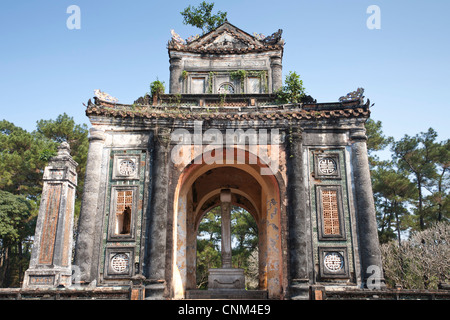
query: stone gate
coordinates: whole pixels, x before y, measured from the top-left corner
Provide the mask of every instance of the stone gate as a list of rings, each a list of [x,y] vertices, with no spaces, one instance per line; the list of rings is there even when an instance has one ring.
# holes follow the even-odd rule
[[[73,283],[67,280],[67,272],[61,275],[65,280],[41,278],[53,271],[56,262],[73,250],[67,236],[72,224],[66,224],[67,230],[54,220],[42,218],[42,226],[36,229],[37,240],[45,233],[55,249],[48,260],[33,260],[24,283],[25,287],[77,286],[127,288],[139,282],[145,289],[141,298],[158,299],[182,299],[196,296],[196,243],[198,226],[204,214],[219,204],[225,217],[228,204],[240,205],[250,213],[258,225],[259,279],[258,297],[274,299],[304,299],[313,286],[332,286],[346,288],[361,288],[367,286],[384,286],[366,144],[365,123],[370,114],[370,103],[359,94],[330,103],[318,103],[310,98],[294,104],[277,104],[276,91],[282,87],[282,61],[284,46],[281,29],[270,36],[251,35],[226,22],[213,31],[185,42],[174,31],[168,45],[170,64],[170,93],[152,97],[141,97],[132,104],[122,104],[100,92],[88,102],[86,112],[91,124],[85,182],[73,263]],[[246,299],[251,292],[244,289],[239,273],[226,263],[229,252],[224,242],[222,249],[225,273],[216,277],[214,298],[222,293]],[[54,215],[72,210],[66,206],[52,207]],[[49,215],[48,207],[41,207],[40,216]],[[221,231],[229,236],[226,224]]]

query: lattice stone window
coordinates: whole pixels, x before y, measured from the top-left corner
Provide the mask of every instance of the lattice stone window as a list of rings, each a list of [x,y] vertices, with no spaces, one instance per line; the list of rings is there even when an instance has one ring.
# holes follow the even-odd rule
[[[105,253],[106,257],[105,262],[105,270],[104,277],[109,279],[116,278],[127,278],[132,276],[134,263],[134,254],[135,248],[131,247],[113,246],[115,247],[107,247]]]
[[[347,247],[319,247],[319,251],[320,277],[326,279],[330,279],[334,278],[338,279],[349,278],[349,270],[347,254]]]
[[[331,252],[326,254],[325,253],[324,262],[324,266],[328,271],[333,272],[338,272],[344,268],[344,259],[340,253],[336,252]]]
[[[338,208],[337,195],[337,190],[322,190],[322,201],[323,215],[324,235],[339,235],[340,233],[339,212]]]
[[[139,155],[132,154],[128,155],[124,154],[114,154],[114,165],[112,177],[113,180],[139,180],[139,164],[141,160]]]
[[[339,157],[339,153],[334,153],[326,152],[324,153],[316,153],[314,157],[315,168],[314,173],[315,178],[320,179],[340,179],[341,175],[340,170]]]
[[[337,167],[336,163],[334,159],[329,157],[323,157],[318,160],[318,166],[320,173],[326,175],[330,175],[335,173],[337,169]]]
[[[224,83],[219,86],[218,93],[221,94],[233,94],[235,93],[235,89],[233,85],[230,83]]]
[[[111,264],[111,268],[114,272],[121,273],[127,273],[129,268],[129,255],[126,253],[118,253],[112,257],[110,264]]]
[[[343,207],[341,193],[341,186],[331,186],[321,185],[316,187],[318,228],[319,240],[344,240],[346,236],[344,230]]]
[[[124,159],[126,160],[121,160],[119,164],[119,172],[120,174],[125,176],[129,176],[135,173],[136,171],[136,162],[131,159]]]

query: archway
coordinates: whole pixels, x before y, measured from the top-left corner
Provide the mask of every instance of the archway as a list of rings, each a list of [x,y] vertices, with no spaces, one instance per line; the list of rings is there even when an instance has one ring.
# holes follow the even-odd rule
[[[224,188],[231,190],[233,202],[247,210],[254,218],[258,225],[259,239],[259,287],[263,290],[267,290],[269,298],[278,298],[282,296],[283,282],[285,276],[281,246],[282,236],[280,193],[279,183],[274,175],[261,175],[261,168],[269,167],[258,159],[257,164],[248,164],[226,163],[225,156],[227,149],[223,148],[214,155],[217,160],[218,152],[222,153],[224,161],[220,164],[204,161],[199,164],[195,161],[184,168],[177,185],[174,196],[173,236],[172,283],[172,291],[175,299],[183,299],[186,290],[196,288],[196,234],[202,215],[217,204],[220,191]],[[247,160],[250,153],[245,150]]]

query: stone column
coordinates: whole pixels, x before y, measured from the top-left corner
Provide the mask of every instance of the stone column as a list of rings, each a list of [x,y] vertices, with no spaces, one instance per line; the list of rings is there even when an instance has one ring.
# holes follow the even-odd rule
[[[171,139],[169,128],[160,128],[159,132],[155,132],[154,138],[153,157],[154,158],[152,172],[152,191],[150,212],[148,220],[148,230],[147,241],[148,245],[147,256],[147,261],[148,265],[147,270],[149,279],[157,281],[165,280],[166,235],[167,223],[167,212],[169,176],[169,164],[170,158],[169,151],[169,147]]]
[[[29,269],[25,272],[23,288],[43,288],[56,287],[60,285],[71,286],[72,268],[73,222],[75,195],[77,183],[76,163],[70,155],[70,146],[64,141],[58,148],[58,155],[51,158],[44,172],[42,197],[37,222]]]
[[[359,240],[359,249],[361,257],[361,268],[363,285],[366,285],[369,277],[372,285],[384,287],[384,281],[381,257],[381,252],[379,246],[375,208],[371,180],[367,150],[365,128],[353,130],[350,137],[352,141],[352,153],[351,160],[356,203],[356,211]],[[371,275],[374,270],[375,274]]]
[[[222,236],[221,245],[222,268],[214,269],[209,269],[208,282],[208,290],[222,290],[235,289],[244,290],[245,286],[245,281],[244,270],[239,268],[232,268],[231,231],[231,189],[222,189],[220,194],[221,208],[221,238]]]
[[[222,264],[222,268],[232,268],[232,263],[231,240],[231,191],[228,189],[223,189],[220,194],[221,208],[221,246]]]
[[[306,206],[308,191],[305,181],[308,172],[305,172],[305,167],[303,161],[303,142],[301,129],[296,128],[289,136],[287,140],[288,157],[287,161],[288,187],[288,198],[289,240],[290,266],[290,293],[292,299],[301,298],[307,293],[309,282],[312,278],[312,272],[309,261],[311,258],[310,246],[309,245],[311,239],[309,227],[310,225],[310,219],[306,211]]]
[[[180,57],[172,57],[170,60],[170,84],[169,93],[173,94],[180,93],[181,95],[181,83],[180,78],[181,80],[182,66],[182,61]]]
[[[270,59],[271,68],[272,72],[272,92],[276,91],[282,87],[282,61],[281,57],[276,56],[272,56]]]
[[[80,281],[88,283],[95,279],[96,270],[92,270],[94,255],[98,253],[94,251],[94,241],[95,233],[98,232],[95,228],[97,212],[101,174],[102,155],[105,139],[105,135],[103,131],[92,127],[90,130],[88,155],[87,158],[85,182],[78,225],[78,232],[75,255],[74,264],[79,267],[80,277]]]

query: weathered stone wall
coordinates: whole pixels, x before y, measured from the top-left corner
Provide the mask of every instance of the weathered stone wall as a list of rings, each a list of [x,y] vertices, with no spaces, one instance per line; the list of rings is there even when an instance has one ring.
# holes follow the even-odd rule
[[[192,94],[197,93],[219,93],[219,89],[222,84],[230,83],[233,87],[234,93],[272,93],[282,86],[282,56],[281,52],[274,52],[254,53],[234,55],[210,55],[206,56],[199,54],[176,52],[172,52],[170,62],[170,80],[169,93],[188,93]],[[241,79],[236,79],[232,78],[230,73],[239,70],[246,70],[251,77],[244,78],[241,85]],[[258,91],[253,91],[253,86],[258,83]],[[266,72],[262,80],[259,72]],[[254,84],[253,78],[257,80]],[[202,88],[198,87],[200,84]]]
[[[360,148],[362,142],[355,133],[364,130],[364,108],[337,110],[337,106],[330,104],[322,106],[328,111],[320,111],[321,105],[314,106],[318,111],[305,112],[304,110],[289,113],[293,116],[287,116],[283,108],[272,115],[269,112],[253,111],[253,113],[221,114],[222,108],[211,115],[203,114],[204,120],[197,122],[191,118],[202,110],[179,113],[171,119],[167,110],[163,117],[124,117],[90,116],[96,129],[103,133],[98,162],[97,205],[93,230],[103,230],[95,233],[90,255],[91,281],[96,279],[97,285],[126,285],[134,276],[142,275],[152,283],[152,295],[154,298],[184,298],[185,291],[195,286],[195,230],[200,212],[187,179],[194,179],[195,157],[182,164],[175,164],[172,157],[179,140],[170,140],[177,129],[182,129],[191,135],[196,132],[196,122],[204,125],[199,131],[204,134],[209,128],[224,135],[228,130],[267,130],[277,129],[281,137],[278,151],[277,175],[272,176],[273,182],[264,182],[258,168],[243,169],[248,173],[255,169],[259,175],[252,175],[262,187],[264,196],[257,200],[256,212],[260,212],[261,229],[260,285],[269,292],[271,298],[303,299],[308,295],[309,286],[323,283],[356,288],[365,284],[363,271],[367,265],[377,265],[377,260],[370,255],[370,246],[377,249],[377,239],[367,235],[377,230],[370,202],[359,205],[359,187],[368,196],[366,182],[358,182],[369,174]],[[134,189],[136,208],[140,209],[134,213],[133,238],[112,237],[114,192],[123,188]],[[117,165],[122,159],[139,163],[139,179],[125,179],[117,174]],[[128,262],[128,270],[113,274],[110,267],[116,253]],[[238,195],[255,202],[254,196],[249,197],[256,189],[247,192],[237,186]],[[222,166],[217,164],[199,164],[205,166],[203,173]],[[191,140],[186,155],[195,154],[195,140]],[[211,143],[211,137],[199,143],[204,148]],[[77,246],[81,254],[87,254],[85,245]],[[370,221],[361,229],[359,221]],[[251,146],[243,148],[250,152]],[[208,153],[212,160],[215,154]]]

